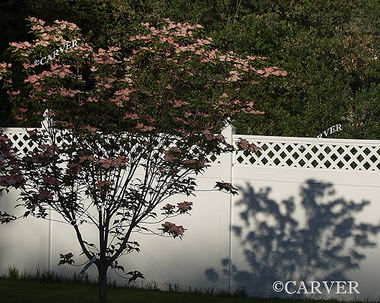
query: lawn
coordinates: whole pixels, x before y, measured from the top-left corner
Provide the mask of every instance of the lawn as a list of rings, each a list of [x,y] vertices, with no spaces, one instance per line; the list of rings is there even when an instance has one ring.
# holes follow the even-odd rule
[[[68,282],[51,282],[31,280],[20,280],[6,279],[2,278],[0,281],[0,302],[13,303],[98,303],[97,290],[96,285],[86,283]],[[129,302],[140,303],[199,303],[205,302],[210,303],[252,303],[287,302],[285,303],[295,302],[299,303],[304,302],[328,302],[332,303],[337,301],[301,300],[291,299],[287,300],[275,299],[261,299],[237,297],[227,297],[197,294],[185,292],[165,292],[157,290],[151,290],[109,287],[107,295],[108,297],[108,303],[125,303]]]

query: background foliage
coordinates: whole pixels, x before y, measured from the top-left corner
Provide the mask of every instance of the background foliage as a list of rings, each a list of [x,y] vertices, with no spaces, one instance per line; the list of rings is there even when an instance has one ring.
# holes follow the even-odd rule
[[[262,116],[243,116],[235,123],[240,133],[287,136],[306,136],[315,137],[330,126],[341,123],[343,130],[335,133],[330,137],[380,139],[379,64],[379,34],[380,7],[377,0],[331,0],[325,1],[297,0],[212,0],[157,0],[143,1],[121,0],[98,1],[82,0],[71,1],[55,0],[7,0],[0,3],[0,26],[2,30],[0,45],[1,61],[8,55],[4,52],[9,42],[20,41],[30,38],[26,32],[26,16],[35,16],[50,22],[56,19],[63,19],[77,24],[92,43],[99,46],[116,45],[128,52],[128,37],[136,32],[137,26],[141,21],[154,23],[164,16],[178,22],[201,23],[220,49],[234,51],[243,55],[252,54],[268,57],[269,62],[288,71],[288,76],[283,79],[273,78],[250,91],[248,98],[256,101],[256,107],[267,112]],[[18,125],[10,116],[10,105],[3,93],[0,97],[0,126]]]

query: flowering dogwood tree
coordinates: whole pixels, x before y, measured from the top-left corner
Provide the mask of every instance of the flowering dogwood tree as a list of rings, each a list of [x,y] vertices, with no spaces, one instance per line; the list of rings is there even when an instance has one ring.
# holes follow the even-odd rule
[[[42,120],[45,111],[49,120],[43,129],[28,130],[29,138],[37,147],[29,153],[17,153],[4,133],[0,133],[0,143],[2,154],[0,161],[0,186],[18,188],[24,205],[27,209],[24,215],[47,218],[48,208],[60,214],[65,222],[72,225],[82,250],[89,260],[93,260],[98,269],[100,302],[106,302],[106,271],[111,267],[125,271],[116,261],[122,254],[139,250],[139,244],[133,240],[132,232],[140,231],[182,238],[185,228],[170,221],[172,217],[189,213],[193,202],[179,200],[177,204],[164,204],[167,198],[177,195],[191,196],[196,188],[194,175],[204,172],[211,162],[210,158],[240,148],[254,153],[255,147],[242,139],[236,148],[226,142],[221,132],[226,123],[242,113],[261,114],[254,107],[254,101],[244,99],[244,95],[262,79],[271,75],[285,76],[286,72],[276,67],[264,67],[264,58],[250,56],[242,58],[231,52],[224,53],[212,47],[212,39],[204,36],[201,25],[174,23],[167,19],[154,26],[147,23],[141,24],[141,34],[129,37],[130,54],[121,54],[118,47],[96,50],[85,41],[76,25],[65,21],[55,21],[52,26],[46,26],[44,21],[29,17],[36,39],[31,42],[11,43],[10,49],[14,62],[0,64],[0,76],[11,99],[16,106],[15,118],[23,123]],[[76,45],[50,60],[50,65],[32,65],[35,61],[63,45],[68,45],[73,40],[77,41]],[[92,224],[98,232],[98,243],[88,243],[81,230],[85,224]],[[25,81],[18,83],[12,79],[12,66],[21,65]],[[235,193],[232,185],[220,181],[216,188]],[[143,276],[137,271],[129,271],[130,281]],[[71,262],[72,254],[62,255],[62,263]],[[14,220],[10,214],[1,213],[3,221]],[[153,221],[159,225],[153,230]]]

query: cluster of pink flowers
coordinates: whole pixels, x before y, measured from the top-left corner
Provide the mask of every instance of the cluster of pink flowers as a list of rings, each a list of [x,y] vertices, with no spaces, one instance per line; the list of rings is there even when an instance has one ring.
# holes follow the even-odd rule
[[[164,160],[168,162],[173,163],[181,159],[181,154],[184,151],[177,147],[172,147],[168,149],[170,150],[165,150]]]
[[[51,185],[56,186],[60,185],[61,183],[56,177],[52,176],[50,177],[43,177],[43,181],[47,184]]]
[[[12,171],[10,175],[0,176],[0,185],[5,187],[14,185],[19,184],[25,181],[22,175],[17,171]]]
[[[37,197],[39,200],[52,200],[53,198],[53,194],[49,191],[45,189],[41,189],[38,194]]]
[[[206,161],[207,163],[206,159],[202,159],[190,158],[192,159],[188,159],[183,162],[187,164],[188,165],[190,165],[194,167],[195,168],[200,169],[206,167]]]
[[[189,105],[189,103],[184,101],[178,100],[170,100],[167,102],[173,104],[173,108],[177,108],[181,107],[185,105]]]
[[[170,204],[166,204],[162,209],[165,211],[165,214],[173,214],[175,210],[175,205]]]
[[[146,132],[151,131],[155,129],[155,127],[146,125],[142,123],[138,123],[136,127],[138,129],[143,132]]]
[[[79,162],[83,163],[83,162],[87,160],[93,162],[95,161],[95,157],[92,155],[86,155],[82,156],[79,156]]]
[[[94,155],[85,154],[85,151],[82,151],[79,156],[79,163],[84,163],[85,161],[89,161],[95,163],[99,163],[101,164],[103,168],[108,169],[112,167],[113,168],[123,168],[128,162],[129,161],[127,157],[123,155],[119,155],[118,157],[113,157],[105,159],[96,159]]]
[[[174,238],[178,236],[181,237],[183,236],[185,229],[184,230],[183,226],[177,226],[173,223],[169,222],[164,222],[166,223],[162,224],[163,228],[162,229],[164,233],[167,233],[173,236]]]
[[[39,19],[35,17],[29,17],[29,20],[32,22],[37,23],[43,26],[45,23],[44,21]]]
[[[264,69],[265,70],[254,70],[262,77],[269,77],[270,75],[283,76],[287,76],[287,71],[283,71],[279,68],[274,66],[273,67],[269,67]]]
[[[124,156],[120,155],[116,158],[101,159],[97,162],[101,163],[103,167],[107,169],[112,167],[114,168],[125,167],[125,166],[128,161],[128,159]]]
[[[214,135],[207,129],[205,131],[204,129],[201,133],[205,136],[207,140],[211,140],[214,139]]]
[[[181,213],[185,213],[191,210],[192,208],[193,202],[188,202],[184,201],[186,202],[177,203],[178,208],[180,212]]]
[[[114,57],[114,52],[115,52],[120,49],[119,48],[113,47],[106,50],[100,48],[97,53],[95,52],[93,53],[95,62],[102,65],[113,64],[118,64],[123,62],[121,61],[120,61],[115,58]]]
[[[124,88],[126,89],[119,90],[114,93],[115,97],[111,99],[110,98],[110,102],[114,103],[119,107],[124,107],[123,101],[127,101],[130,99],[129,95],[135,91],[134,89]],[[122,82],[128,82],[125,76],[125,78],[120,81]],[[128,118],[127,114],[126,112],[126,116],[123,118]],[[105,85],[104,87],[106,87]]]
[[[96,97],[87,97],[87,99],[86,100],[91,103],[91,102],[95,102],[95,103],[99,101],[100,100]]]
[[[26,156],[22,158],[23,163],[24,162],[37,163],[47,163],[51,161],[51,158],[55,156],[58,149],[56,146],[48,145],[42,145],[40,146],[42,150],[39,150],[29,151]],[[37,135],[37,131],[31,131],[32,136],[33,135]]]
[[[240,138],[240,141],[237,143],[238,147],[244,150],[246,150],[250,152],[256,152],[257,150],[261,150],[259,149],[261,148],[252,143],[250,144],[246,139]]]
[[[231,77],[226,78],[226,81],[231,82],[235,82],[241,79],[240,77],[240,73],[238,71],[232,70],[229,72],[230,76]]]
[[[61,65],[55,64],[51,66],[51,70],[50,71],[46,71],[46,70],[37,75],[31,75],[23,81],[26,83],[30,82],[30,83],[38,85],[36,87],[40,85],[42,80],[45,80],[54,76],[60,79],[62,79],[69,75],[73,77],[73,72],[69,70],[70,65]]]
[[[192,25],[188,23],[173,23],[170,19],[166,18],[162,19],[168,24],[161,29],[157,29],[152,26],[148,22],[140,24],[150,30],[150,34],[144,35],[138,35],[130,37],[130,41],[139,40],[152,41],[152,36],[159,36],[163,43],[167,42],[172,44],[176,44],[175,43],[173,36],[182,37],[193,37],[193,30],[197,29],[201,29],[204,27],[200,25]],[[165,35],[169,35],[173,35],[170,37],[165,37]]]
[[[26,41],[21,43],[16,42],[12,42],[8,44],[13,48],[12,51],[12,52],[16,52],[20,50],[24,50],[19,54],[25,57],[27,57],[30,53],[30,51],[29,50],[32,45],[28,42]]]
[[[64,257],[64,258],[69,259],[73,257],[73,254],[71,253],[67,253],[69,254],[65,254]]]
[[[2,79],[9,70],[8,69],[12,67],[12,64],[10,63],[2,62],[4,63],[0,63],[0,80]],[[11,81],[11,79],[7,80],[10,81]],[[8,82],[11,83],[13,82]]]
[[[59,94],[63,97],[73,97],[78,94],[82,93],[83,92],[79,90],[62,88],[59,90]]]
[[[72,260],[73,255],[72,253],[68,253],[66,254],[60,254],[60,257],[61,259],[58,265],[58,266],[64,264],[71,264],[75,263],[73,259]]]
[[[50,162],[52,157],[55,156],[58,150],[58,146],[53,145],[44,144],[39,146],[40,150],[29,151],[27,156],[23,157],[21,161],[36,163],[41,162],[39,163],[46,162]],[[37,135],[37,131],[34,133],[34,131],[32,132]]]
[[[193,202],[189,202],[185,201],[186,202],[177,203],[178,210],[177,211],[182,214],[187,212],[191,210],[192,208]],[[174,214],[176,206],[171,204],[167,204],[161,209],[165,211],[165,214]]]
[[[135,113],[125,113],[125,114],[124,118],[127,119],[138,120],[139,118],[139,116]]]
[[[59,25],[59,26],[62,30],[68,28],[70,31],[74,31],[79,29],[76,24],[65,21],[62,21],[56,20],[53,22]],[[44,22],[41,20],[40,20],[40,21]],[[31,21],[33,21],[32,19]]]

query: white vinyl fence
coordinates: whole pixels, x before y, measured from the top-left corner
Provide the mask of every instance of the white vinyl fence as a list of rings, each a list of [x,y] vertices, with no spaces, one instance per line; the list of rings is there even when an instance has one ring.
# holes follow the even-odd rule
[[[320,293],[305,295],[312,298],[337,298],[343,300],[374,299],[380,296],[380,140],[359,140],[253,136],[234,135],[234,127],[229,126],[223,132],[230,144],[242,137],[262,148],[256,155],[249,155],[242,152],[223,155],[201,176],[197,177],[198,190],[193,200],[194,206],[191,216],[178,217],[178,223],[187,228],[183,240],[136,234],[133,239],[141,243],[141,253],[122,257],[119,263],[125,266],[127,270],[140,270],[147,278],[138,284],[156,283],[160,288],[175,283],[184,289],[191,288],[244,289],[252,296],[298,296],[274,291],[272,286],[275,281],[288,282],[288,292],[296,292],[302,280],[310,291],[310,281],[329,281],[357,281],[359,294],[348,289],[351,282],[346,282],[338,295],[334,286],[329,295],[323,286]],[[71,226],[59,223],[28,218],[24,220],[0,226],[0,274],[6,273],[9,266],[15,265],[21,270],[33,272],[38,268],[68,274],[81,271],[82,267],[57,267],[60,253],[73,252],[77,265],[85,261]],[[20,150],[27,151],[34,147],[26,144],[27,134],[21,129],[5,129],[8,136]],[[0,195],[0,209],[16,212],[12,208],[16,204],[17,192]],[[231,182],[240,192],[236,197],[213,189],[216,181]],[[93,265],[88,271],[90,276],[96,277],[96,271]],[[182,201],[181,197],[173,197],[168,203]],[[111,270],[108,277],[121,281]],[[59,217],[52,214],[52,219]]]

